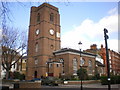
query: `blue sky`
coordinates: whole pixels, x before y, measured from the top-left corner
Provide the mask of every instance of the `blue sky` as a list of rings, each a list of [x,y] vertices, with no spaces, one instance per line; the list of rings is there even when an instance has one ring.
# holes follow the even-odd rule
[[[96,22],[100,20],[103,17],[109,14],[107,12],[112,9],[116,7],[117,7],[118,2],[117,4],[117,2],[48,2],[51,4],[59,8],[60,17],[61,21],[61,26],[64,30],[65,27],[65,30],[61,32],[63,32],[71,29],[73,28],[70,26],[78,25],[84,20],[87,18],[91,19]],[[26,2],[22,2],[22,3],[20,6],[19,4],[15,2],[11,2],[11,6],[10,10],[13,12],[10,14],[12,19],[13,19],[15,20],[11,23],[13,24],[17,27],[28,28],[29,24],[30,12],[30,7],[33,6],[38,6],[43,3],[41,2],[32,3]]]
[[[109,44],[109,48],[110,48],[117,51],[118,44],[117,42],[118,36],[117,25],[118,21],[117,15],[118,3],[116,2],[55,2],[48,2],[51,4],[59,8],[60,17],[61,29],[61,47],[68,47],[76,49],[78,49],[77,43],[80,41],[83,42],[83,49],[87,49],[92,44],[97,44],[99,49],[101,44],[105,44],[104,43],[103,29],[106,28],[109,30],[109,36],[110,38],[108,42]],[[10,10],[12,11],[10,14],[10,15],[13,20],[13,22],[9,24],[17,28],[21,28],[21,30],[28,30],[29,25],[30,13],[30,7],[33,6],[38,6],[43,3],[41,2],[37,3],[39,2],[33,3],[25,2],[21,4],[19,4],[15,2],[14,2],[10,4]],[[113,44],[114,42],[114,46],[113,48]]]

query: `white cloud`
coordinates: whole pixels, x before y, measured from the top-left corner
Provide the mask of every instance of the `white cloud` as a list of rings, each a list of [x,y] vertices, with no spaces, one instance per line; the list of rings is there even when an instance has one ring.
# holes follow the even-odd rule
[[[116,7],[108,11],[108,14],[112,15],[113,14],[117,14],[118,12],[118,8]]]
[[[116,39],[110,39],[112,40],[108,40],[108,44],[109,46],[108,47],[113,50],[116,51],[118,51],[118,40]]]
[[[90,45],[95,44],[97,44],[100,49],[100,45],[103,44],[104,46],[104,31],[103,33],[104,28],[108,29],[108,34],[112,35],[114,32],[118,32],[118,16],[115,12],[116,10],[114,9],[112,10],[111,10],[107,13],[111,14],[111,15],[104,17],[97,22],[93,22],[95,21],[89,19],[85,19],[79,26],[74,27],[74,29],[67,32],[63,34],[61,40],[62,40],[61,45],[62,43],[62,47],[67,47],[75,49],[78,49],[78,43],[80,40],[83,44],[83,48],[81,49],[86,49],[90,48]],[[116,35],[115,37],[116,39],[109,38],[109,40],[108,45],[110,49],[117,51],[118,49],[118,39],[117,41],[118,37]]]
[[[118,31],[118,15],[114,14],[116,15],[113,15],[105,17],[99,21],[99,24],[104,27],[106,27],[109,31],[110,33]]]

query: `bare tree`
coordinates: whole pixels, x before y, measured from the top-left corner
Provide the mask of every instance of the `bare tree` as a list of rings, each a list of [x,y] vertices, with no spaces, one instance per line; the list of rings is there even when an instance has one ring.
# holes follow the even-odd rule
[[[1,28],[3,28],[6,24],[7,20],[11,21],[10,16],[9,2],[1,0],[0,3],[0,14]]]
[[[2,65],[3,67],[6,71],[6,79],[8,79],[10,70],[11,70],[11,67],[16,63],[26,54],[27,40],[24,33],[21,34],[17,29],[12,28],[4,27],[4,29],[2,33],[2,39],[1,43],[2,49]]]
[[[12,1],[12,3],[7,0],[0,0],[0,15],[1,27],[0,28],[4,30],[4,26],[5,26],[10,23],[14,22],[14,16],[13,15],[14,11],[12,11],[12,8],[14,8],[14,6],[18,6],[18,5],[22,8],[26,7],[26,5],[22,2],[19,1],[21,0],[14,0],[18,3],[13,3]]]

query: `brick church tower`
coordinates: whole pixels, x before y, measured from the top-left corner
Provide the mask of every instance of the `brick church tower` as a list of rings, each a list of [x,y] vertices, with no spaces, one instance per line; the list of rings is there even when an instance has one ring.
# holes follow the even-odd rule
[[[27,69],[27,74],[26,79],[29,80],[33,79],[34,78],[40,78],[42,76],[46,76],[47,70],[47,65],[46,63],[50,60],[54,58],[53,51],[60,49],[60,17],[59,13],[58,8],[55,7],[49,4],[45,3],[43,3],[43,4],[37,7],[31,7],[30,22],[29,28],[28,45],[28,52]]]

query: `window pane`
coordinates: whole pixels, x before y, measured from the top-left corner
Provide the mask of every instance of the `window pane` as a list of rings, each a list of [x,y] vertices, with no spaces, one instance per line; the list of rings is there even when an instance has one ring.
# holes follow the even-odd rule
[[[35,52],[38,52],[38,43],[36,43],[35,48]]]
[[[73,75],[76,75],[77,73],[77,59],[75,57],[73,60]]]

